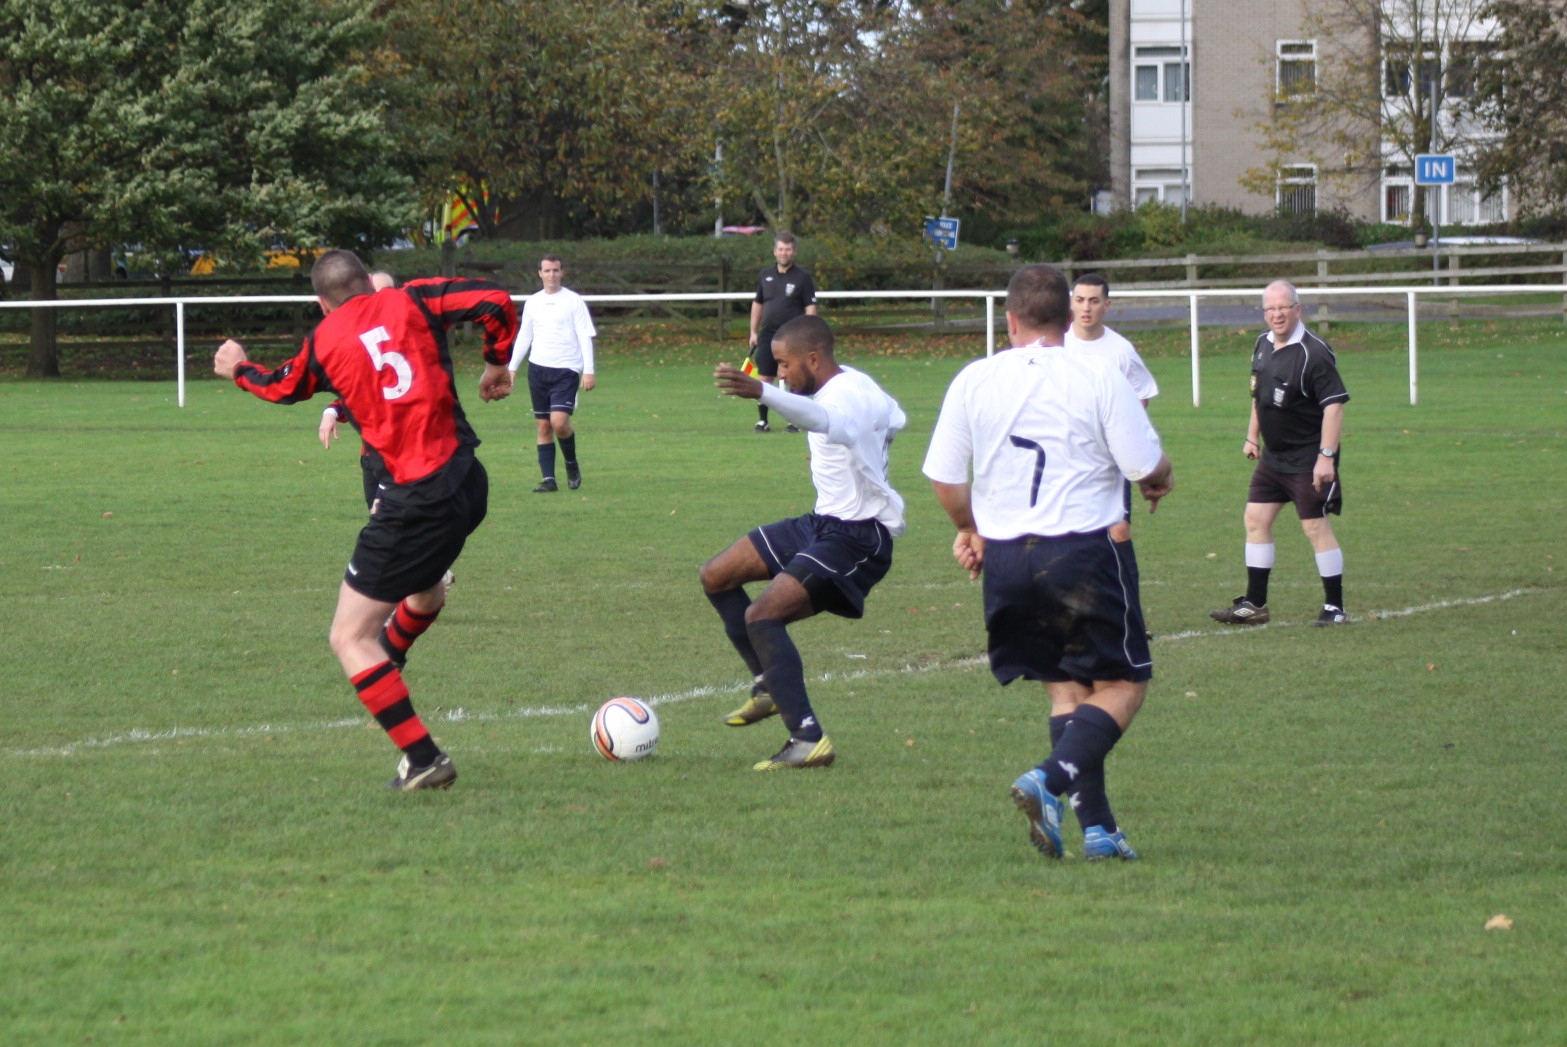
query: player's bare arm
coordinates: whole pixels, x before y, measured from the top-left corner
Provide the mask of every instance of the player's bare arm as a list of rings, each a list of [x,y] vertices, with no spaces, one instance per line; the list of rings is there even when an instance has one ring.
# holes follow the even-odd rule
[[[592,391],[596,386],[596,377],[592,374],[583,374],[581,379],[580,386],[583,391]]]
[[[759,342],[759,328],[763,314],[763,305],[758,302],[753,302],[751,308],[750,319],[749,346],[754,347]]]
[[[238,365],[248,361],[248,356],[242,344],[235,340],[227,339],[216,351],[214,359],[214,371],[218,376],[230,381],[234,379]]]
[[[731,365],[720,363],[714,371],[715,387],[720,390],[721,394],[751,399],[761,399],[763,383]]]
[[[957,530],[953,545],[953,554],[960,567],[968,571],[971,580],[977,579],[983,568],[985,541],[978,533],[972,513],[971,488],[969,484],[947,484],[932,480],[932,486],[938,501],[953,523]]]
[[[1257,414],[1255,403],[1253,403],[1251,410],[1247,436],[1243,445],[1243,454],[1247,459],[1256,460],[1260,453],[1260,424]]]
[[[1324,407],[1320,449],[1338,452],[1342,431],[1343,403],[1335,403]],[[1319,454],[1313,469],[1313,488],[1319,490],[1336,480],[1336,470],[1337,458]]]
[[[1167,456],[1162,456],[1154,471],[1137,482],[1142,497],[1148,502],[1150,515],[1156,511],[1159,501],[1173,491],[1173,468]]]

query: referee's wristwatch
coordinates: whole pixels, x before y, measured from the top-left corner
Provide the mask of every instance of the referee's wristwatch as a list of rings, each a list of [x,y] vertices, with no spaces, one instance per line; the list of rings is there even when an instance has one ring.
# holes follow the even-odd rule
[[[1319,448],[1319,454],[1331,460],[1336,459],[1338,452],[1335,450],[1323,447],[1325,448]]]

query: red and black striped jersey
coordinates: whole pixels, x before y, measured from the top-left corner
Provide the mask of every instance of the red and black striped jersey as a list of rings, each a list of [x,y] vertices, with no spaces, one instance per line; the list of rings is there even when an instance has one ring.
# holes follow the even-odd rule
[[[483,357],[488,364],[506,365],[518,330],[518,314],[507,290],[483,280],[438,278],[411,281],[403,287],[354,296],[324,318],[308,338],[297,356],[273,371],[248,361],[236,367],[235,385],[273,403],[297,403],[325,390],[337,393],[364,442],[380,461],[389,482],[403,488],[436,478],[462,449],[466,460],[480,441],[467,422],[457,394],[446,336],[447,327],[463,321],[476,323],[483,332]],[[448,485],[437,481],[425,495],[440,498]]]

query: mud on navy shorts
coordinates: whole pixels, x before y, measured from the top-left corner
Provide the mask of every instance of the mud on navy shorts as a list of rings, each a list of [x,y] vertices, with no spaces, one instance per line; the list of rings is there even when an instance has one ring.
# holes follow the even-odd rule
[[[1251,478],[1247,499],[1249,503],[1293,503],[1301,520],[1322,518],[1329,514],[1341,514],[1343,491],[1337,463],[1335,463],[1335,479],[1319,491],[1313,487],[1313,473],[1284,473],[1259,461]]]
[[[547,419],[552,412],[573,413],[577,402],[581,379],[580,373],[568,368],[542,367],[528,361],[528,383],[535,419]]]
[[[752,356],[759,376],[769,378],[777,378],[777,364],[772,348],[773,338],[775,331],[760,331]]]
[[[428,505],[412,505],[382,498],[361,532],[345,576],[346,583],[356,591],[375,600],[394,602],[433,587],[456,561],[468,537],[484,519],[487,513],[488,477],[483,465],[476,458],[451,498]]]
[[[893,539],[885,527],[878,520],[848,521],[813,513],[757,527],[747,535],[767,566],[770,578],[786,572],[800,581],[810,595],[813,608],[849,618],[862,618],[866,594],[886,575],[891,565]]]
[[[1131,542],[1112,542],[1106,529],[1083,534],[1054,537],[1031,536],[986,542],[982,578],[991,672],[1002,685],[1019,678],[1050,682],[1112,680],[1146,681],[1152,678],[1152,661],[1140,603],[1139,576]]]

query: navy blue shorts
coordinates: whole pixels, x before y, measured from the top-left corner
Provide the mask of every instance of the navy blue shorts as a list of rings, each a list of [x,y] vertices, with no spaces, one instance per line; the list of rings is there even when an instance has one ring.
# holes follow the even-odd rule
[[[580,373],[567,368],[540,367],[530,361],[528,365],[528,383],[535,419],[546,419],[554,412],[572,414],[575,408],[581,380]]]
[[[875,520],[847,521],[827,516],[808,514],[758,527],[748,535],[767,567],[770,578],[788,572],[811,592],[813,607],[849,618],[862,618],[866,594],[886,575],[891,565],[893,541],[885,526]]]
[[[991,671],[1003,686],[1018,678],[1050,682],[1146,681],[1152,678],[1152,661],[1140,603],[1138,571],[1131,542],[1113,542],[1106,531],[1049,538],[1032,536],[1011,540],[986,542],[982,578]]]
[[[1322,518],[1329,514],[1341,514],[1343,491],[1337,467],[1334,481],[1320,490],[1313,487],[1313,473],[1283,473],[1259,461],[1250,482],[1247,499],[1248,503],[1268,504],[1290,502],[1295,506],[1299,518],[1303,520]]]
[[[382,498],[376,503],[370,519],[361,531],[344,579],[350,588],[372,599],[392,603],[432,588],[458,559],[468,537],[487,515],[488,477],[483,465],[475,459],[453,496],[430,505],[414,505]]]

